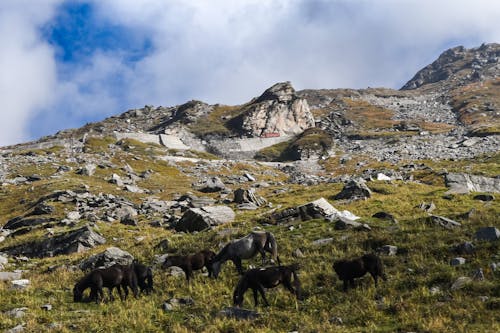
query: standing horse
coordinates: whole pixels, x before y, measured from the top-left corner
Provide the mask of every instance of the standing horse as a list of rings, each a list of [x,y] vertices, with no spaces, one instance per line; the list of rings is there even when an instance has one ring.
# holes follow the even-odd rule
[[[134,260],[132,264],[132,266],[135,272],[137,279],[138,285],[140,289],[141,293],[149,294],[149,293],[153,292],[153,273],[151,267],[145,266],[146,265],[140,263],[136,260]]]
[[[102,301],[104,298],[103,287],[108,288],[109,292],[110,300],[114,300],[112,293],[113,288],[117,288],[121,300],[123,298],[120,286],[122,282],[124,275],[122,268],[117,265],[103,269],[95,269],[89,273],[76,283],[73,290],[74,302],[81,302],[83,298],[83,293],[87,288],[91,288],[90,299],[98,303],[100,295]]]
[[[361,257],[350,260],[339,260],[333,263],[333,267],[340,280],[343,280],[343,290],[347,292],[349,283],[353,287],[355,286],[354,282],[354,278],[358,278],[364,276],[368,272],[373,277],[376,287],[379,275],[384,281],[387,279],[384,270],[382,262],[380,258],[374,254],[366,254]]]
[[[210,277],[212,274],[211,265],[209,264],[216,254],[212,251],[206,249],[192,255],[180,256],[171,256],[166,258],[162,266],[165,269],[172,266],[180,267],[184,271],[188,284],[192,276],[193,270],[198,270],[207,267]]]
[[[241,306],[243,302],[245,292],[250,288],[253,292],[255,307],[258,303],[258,293],[259,291],[264,302],[265,306],[270,306],[266,298],[264,288],[273,288],[279,285],[280,283],[299,299],[301,299],[300,292],[300,282],[296,272],[299,268],[297,264],[287,266],[276,266],[272,267],[248,270],[241,278],[238,283],[233,294],[233,302],[235,306]],[[293,274],[293,282],[291,280]]]
[[[277,260],[279,266],[281,264],[278,256],[277,245],[274,235],[270,232],[258,231],[254,231],[240,239],[234,240],[227,244],[213,259],[211,265],[214,278],[217,278],[220,272],[221,266],[226,261],[231,260],[235,265],[239,274],[243,274],[241,259],[248,259],[253,257],[258,253],[260,253],[262,257],[262,265],[265,261],[265,253],[269,252],[274,260]]]

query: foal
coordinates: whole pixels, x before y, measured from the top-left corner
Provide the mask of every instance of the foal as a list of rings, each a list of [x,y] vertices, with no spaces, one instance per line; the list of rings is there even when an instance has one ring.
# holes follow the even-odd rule
[[[382,277],[383,280],[386,281],[386,275],[385,275],[381,259],[377,256],[373,254],[366,254],[361,257],[350,260],[341,260],[337,261],[332,265],[340,280],[343,280],[343,289],[346,293],[348,289],[348,283],[350,283],[351,287],[354,287],[354,278],[358,278],[364,276],[368,271],[374,279],[375,285],[377,287],[378,276]]]
[[[109,292],[110,300],[114,300],[112,293],[113,288],[117,288],[121,300],[123,298],[120,287],[124,276],[122,269],[117,264],[111,267],[103,269],[95,269],[89,273],[76,283],[73,290],[74,302],[81,302],[83,298],[83,293],[87,288],[91,288],[90,295],[90,300],[98,303],[100,295],[102,301],[104,298],[103,287],[108,288]]]
[[[172,266],[176,266],[181,268],[184,272],[186,276],[187,282],[189,283],[193,273],[193,270],[198,270],[207,267],[209,274],[209,278],[212,274],[211,261],[215,256],[215,252],[206,249],[194,254],[183,256],[168,256],[162,266],[165,269]]]
[[[154,290],[153,287],[153,275],[151,267],[148,267],[140,263],[136,260],[132,263],[132,265],[134,270],[137,277],[138,286],[139,286],[141,293],[149,294],[150,293]]]
[[[299,267],[297,264],[287,266],[277,266],[265,268],[260,268],[248,270],[240,279],[233,293],[233,302],[235,306],[241,306],[243,302],[245,292],[250,288],[253,292],[255,307],[258,303],[258,293],[259,291],[264,302],[265,306],[270,306],[266,298],[264,288],[273,288],[279,285],[280,283],[299,299],[301,299],[300,290],[300,282],[296,272]],[[293,274],[293,282],[291,280]]]

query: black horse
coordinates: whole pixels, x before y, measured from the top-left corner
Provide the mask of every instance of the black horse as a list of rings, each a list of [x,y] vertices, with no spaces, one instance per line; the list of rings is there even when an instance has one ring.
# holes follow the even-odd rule
[[[232,241],[223,247],[221,251],[214,257],[210,266],[214,277],[217,278],[220,272],[221,266],[226,261],[231,260],[235,265],[239,274],[243,274],[242,259],[249,259],[260,253],[262,257],[262,264],[264,265],[266,252],[270,253],[273,259],[277,260],[279,266],[281,264],[278,256],[277,243],[273,233],[262,231],[253,231],[245,237]]]
[[[215,252],[206,249],[201,251],[194,254],[183,256],[170,256],[166,258],[162,266],[164,269],[173,266],[180,267],[184,271],[188,284],[192,276],[194,270],[198,270],[207,267],[210,277],[212,274],[210,263],[215,256]]]
[[[153,273],[151,268],[145,265],[140,263],[135,259],[132,264],[134,270],[137,278],[137,282],[141,292],[142,293],[148,294],[154,291],[153,284]]]
[[[265,305],[270,306],[266,298],[264,288],[273,288],[279,285],[280,283],[299,299],[301,299],[300,290],[300,282],[296,272],[299,268],[297,264],[287,266],[277,266],[265,268],[252,269],[247,271],[240,279],[233,293],[233,302],[235,306],[241,306],[243,302],[245,292],[250,288],[253,292],[255,307],[258,303],[258,291],[260,293]]]
[[[341,260],[337,261],[332,265],[340,280],[343,280],[343,290],[348,291],[348,285],[350,282],[351,287],[355,287],[354,278],[358,278],[364,276],[367,272],[371,274],[377,287],[378,275],[385,281],[386,277],[381,259],[374,254],[366,254],[361,257],[350,260]]]
[[[81,302],[83,298],[83,293],[87,288],[91,288],[90,295],[90,300],[98,303],[100,295],[101,301],[104,299],[103,287],[108,288],[109,292],[110,300],[114,300],[112,293],[113,288],[118,289],[119,297],[123,300],[120,286],[121,286],[124,275],[122,268],[118,265],[103,269],[96,269],[87,274],[75,284],[73,291],[74,301],[77,302]]]

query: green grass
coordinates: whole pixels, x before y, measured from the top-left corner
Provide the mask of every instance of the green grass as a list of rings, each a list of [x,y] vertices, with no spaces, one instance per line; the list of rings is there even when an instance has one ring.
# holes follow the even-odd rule
[[[451,247],[464,241],[471,241],[474,233],[479,227],[497,225],[500,207],[497,201],[485,203],[473,199],[474,194],[456,195],[450,201],[442,197],[446,191],[439,174],[445,167],[448,171],[463,170],[466,166],[470,172],[492,176],[498,173],[498,154],[467,161],[423,161],[433,169],[415,173],[415,178],[426,182],[369,182],[368,186],[375,190],[371,199],[347,203],[331,199],[342,189],[342,184],[323,184],[312,186],[283,184],[286,175],[271,168],[244,163],[229,162],[217,169],[208,169],[207,174],[223,177],[238,175],[248,172],[272,186],[257,190],[278,209],[293,207],[323,197],[340,210],[348,210],[359,216],[372,227],[372,231],[335,230],[333,223],[320,220],[293,223],[293,230],[287,226],[264,226],[259,224],[260,217],[272,208],[266,207],[253,211],[238,211],[234,222],[211,231],[192,234],[176,233],[171,230],[150,227],[147,219],[140,217],[138,227],[126,226],[116,223],[97,222],[99,232],[106,237],[108,243],[83,253],[17,262],[12,259],[8,269],[28,270],[23,276],[31,280],[31,286],[26,291],[13,291],[7,283],[0,283],[0,330],[5,330],[21,323],[26,323],[26,332],[48,332],[48,323],[60,323],[57,332],[285,332],[296,330],[304,332],[498,332],[500,328],[497,318],[500,295],[500,274],[487,268],[491,262],[500,261],[500,242],[474,242],[477,251],[472,255],[463,255],[467,261],[465,265],[451,268],[448,261],[456,255],[449,251]],[[263,228],[276,234],[282,263],[298,262],[305,300],[297,302],[282,286],[268,291],[269,308],[257,307],[262,316],[254,321],[241,321],[217,317],[218,311],[232,304],[232,292],[239,278],[232,263],[225,263],[219,280],[211,280],[196,271],[192,286],[188,287],[184,279],[167,276],[161,269],[155,269],[155,293],[149,297],[96,305],[73,303],[71,290],[75,282],[84,275],[82,271],[70,269],[82,260],[111,246],[118,246],[149,265],[159,252],[155,245],[167,238],[172,252],[184,254],[207,248],[215,250],[232,239],[245,235],[255,227]],[[87,183],[92,193],[111,193],[122,196],[139,204],[149,195],[127,193],[106,182],[112,173],[124,174],[122,169],[127,162],[137,173],[150,169],[154,171],[149,179],[138,182],[139,187],[156,191],[155,196],[165,200],[171,199],[177,193],[192,192],[190,170],[196,170],[197,164],[185,163],[183,171],[154,157],[156,147],[129,142],[110,157],[113,168],[98,169],[93,177],[80,176],[68,171],[61,179],[46,179],[30,185],[0,187],[0,215],[2,224],[11,217],[23,214],[39,198],[55,190],[76,189]],[[389,280],[376,288],[369,276],[362,277],[357,288],[346,293],[332,269],[332,262],[337,259],[357,256],[386,244],[399,246],[398,256],[382,258]],[[476,213],[459,228],[448,230],[426,223],[427,214],[417,207],[420,203],[431,201],[437,206],[434,214],[452,217],[475,208]],[[460,276],[469,276],[477,267],[482,267],[486,278],[460,290],[450,291],[451,284]],[[170,297],[192,297],[196,304],[167,312],[160,307]],[[336,158],[324,162],[328,172],[354,173],[356,160],[340,165]],[[46,236],[46,230],[40,229],[31,233],[7,240],[0,244],[1,248]],[[56,170],[49,164],[40,164],[35,171],[31,166],[17,165],[16,172],[34,171],[48,175]],[[25,306],[29,308],[25,317],[18,319],[8,317],[3,311]],[[379,210],[389,212],[397,218],[398,224],[370,217]],[[66,210],[74,210],[74,205],[57,203],[55,217],[61,218]],[[89,142],[91,149],[106,152],[107,141]],[[335,241],[320,247],[312,245],[314,240],[330,237]],[[250,291],[245,297],[244,308],[254,308]],[[221,236],[217,233],[226,228],[235,228],[235,233],[229,236]],[[260,266],[260,257],[244,261],[244,265]],[[306,258],[295,259],[291,252],[299,247]],[[371,161],[365,168],[389,167]],[[329,321],[333,317],[341,317],[344,324],[338,325]],[[442,293],[434,296],[428,290],[438,286]],[[40,305],[52,303],[52,311],[41,310]],[[67,158],[65,151],[55,152],[62,159]],[[66,231],[66,227],[54,227],[56,233]],[[286,192],[277,194],[273,191],[288,187]],[[480,301],[479,296],[490,296],[487,302]],[[59,269],[49,272],[48,267],[60,265]],[[140,243],[135,239],[140,236],[145,237]]]

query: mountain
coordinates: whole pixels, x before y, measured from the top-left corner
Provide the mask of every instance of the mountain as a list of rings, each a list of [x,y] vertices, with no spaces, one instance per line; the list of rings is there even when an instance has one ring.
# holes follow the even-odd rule
[[[500,168],[500,44],[485,44],[477,48],[456,47],[444,52],[436,61],[421,70],[399,90],[384,88],[295,90],[291,82],[279,82],[243,105],[208,104],[202,101],[189,101],[179,106],[145,106],[75,129],[68,129],[32,142],[0,148],[0,282],[0,326],[4,330],[20,325],[28,331],[188,331],[347,331],[499,331],[500,327],[494,314],[500,304],[498,264]],[[217,252],[227,243],[254,230],[268,230],[275,235],[282,264],[298,263],[304,299],[296,302],[292,295],[281,291],[267,294],[271,304],[270,310],[257,307],[258,319],[241,321],[226,316],[236,309],[222,310],[232,305],[232,293],[239,279],[231,263],[224,264],[218,281],[196,273],[188,288],[179,272],[160,268],[166,255],[185,255],[206,248]],[[155,294],[100,305],[74,303],[71,290],[87,268],[119,262],[128,263],[133,257],[153,267]],[[360,279],[359,286],[345,294],[332,266],[334,260],[356,257],[369,251],[380,255],[388,278],[375,288],[368,278]],[[244,267],[262,265],[260,258],[244,260]]]

